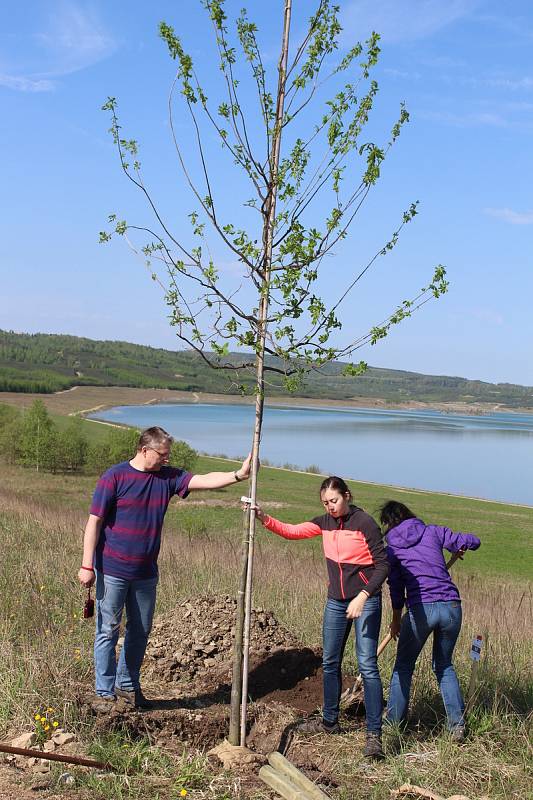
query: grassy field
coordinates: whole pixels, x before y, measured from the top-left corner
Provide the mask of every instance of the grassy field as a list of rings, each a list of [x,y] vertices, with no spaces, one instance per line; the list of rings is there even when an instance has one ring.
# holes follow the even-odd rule
[[[430,665],[429,651],[422,655],[414,687],[412,713],[421,724],[397,741],[392,733],[385,742],[390,755],[382,765],[367,767],[359,760],[360,734],[350,733],[321,744],[340,786],[331,793],[335,800],[388,800],[392,789],[407,781],[427,787],[445,796],[460,792],[471,797],[531,798],[531,731],[533,642],[529,630],[533,612],[533,509],[423,492],[407,492],[352,481],[355,502],[373,513],[384,499],[398,497],[424,519],[480,535],[482,547],[453,568],[462,595],[465,623],[456,651],[456,664],[463,687],[468,683],[470,664],[468,654],[472,635],[483,634],[486,643],[480,670],[479,691],[468,715],[472,735],[465,746],[456,748],[442,732],[442,707]],[[60,712],[62,722],[74,729],[98,757],[121,759],[129,752],[137,765],[134,776],[120,775],[112,781],[80,775],[77,788],[65,794],[71,798],[140,798],[174,800],[185,785],[192,800],[228,800],[242,797],[267,798],[267,792],[240,790],[238,780],[214,771],[203,755],[188,753],[178,762],[145,741],[132,743],[119,736],[94,742],[91,724],[79,717],[72,699],[80,686],[91,686],[92,625],[79,618],[83,596],[77,581],[82,536],[95,476],[51,475],[2,464],[0,501],[0,727],[6,736],[31,728],[35,710],[49,703]],[[162,551],[158,612],[170,611],[183,597],[236,592],[242,513],[238,499],[243,491],[242,485],[210,493],[194,493],[187,501],[173,501],[168,512]],[[319,644],[326,575],[320,541],[288,542],[258,529],[253,605],[271,608],[279,620],[309,644]],[[287,521],[305,520],[321,512],[317,491],[322,477],[265,467],[261,470],[259,496],[266,510]],[[195,472],[235,468],[236,463],[200,456]],[[394,650],[390,647],[382,661],[382,676],[387,690]],[[164,789],[152,789],[156,775],[169,777]],[[347,648],[346,671],[356,671],[351,648]],[[105,427],[86,423],[93,436]],[[385,631],[390,614],[387,601],[384,623]]]

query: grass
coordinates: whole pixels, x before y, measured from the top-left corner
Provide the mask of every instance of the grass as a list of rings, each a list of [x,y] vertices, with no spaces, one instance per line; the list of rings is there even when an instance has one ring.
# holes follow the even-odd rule
[[[390,790],[409,780],[447,796],[453,792],[502,798],[527,798],[530,790],[530,714],[533,703],[531,669],[533,646],[526,622],[533,618],[531,574],[532,509],[421,492],[403,492],[361,483],[351,483],[356,501],[372,512],[388,496],[398,497],[428,521],[444,523],[457,530],[471,530],[481,535],[482,547],[453,568],[462,595],[465,621],[456,652],[456,664],[462,685],[467,686],[470,672],[469,649],[472,635],[481,633],[486,639],[477,692],[468,717],[473,736],[463,748],[453,747],[442,730],[443,710],[426,651],[421,657],[414,684],[412,712],[419,725],[400,738],[387,734],[388,760],[376,767],[363,766],[359,756],[361,734],[358,729],[320,745],[340,788],[331,793],[337,800],[388,799]],[[246,797],[233,777],[212,769],[203,755],[185,751],[176,759],[144,739],[132,742],[123,734],[95,741],[89,725],[78,717],[73,699],[78,688],[92,682],[92,625],[80,617],[83,595],[77,582],[82,532],[95,480],[93,476],[54,476],[3,465],[0,492],[0,727],[5,735],[31,729],[34,711],[46,704],[58,709],[62,725],[76,729],[95,757],[117,762],[118,776],[80,776],[76,797],[109,798],[176,798],[184,787],[192,800]],[[242,485],[215,492],[193,494],[188,501],[174,501],[168,513],[162,552],[158,611],[169,611],[180,599],[206,593],[235,594],[240,551],[242,516],[238,501]],[[319,643],[324,592],[325,570],[319,541],[287,542],[260,529],[257,534],[254,604],[272,609],[279,620],[310,644]],[[263,468],[258,492],[266,509],[289,521],[298,521],[322,513],[317,499],[321,477]],[[236,463],[201,457],[196,471],[235,468]],[[382,674],[387,687],[394,653],[390,647],[383,656]],[[350,647],[345,669],[355,671]]]

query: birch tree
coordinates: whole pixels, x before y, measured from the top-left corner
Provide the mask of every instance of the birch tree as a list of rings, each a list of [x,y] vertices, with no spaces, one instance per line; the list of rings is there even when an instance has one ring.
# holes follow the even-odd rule
[[[346,362],[345,375],[358,375],[367,365],[356,359],[357,351],[387,336],[391,328],[446,291],[445,269],[439,264],[425,286],[400,302],[376,324],[355,337],[342,335],[343,316],[363,276],[397,245],[402,229],[417,215],[417,202],[400,213],[395,228],[365,262],[352,265],[332,280],[332,257],[346,238],[368,196],[381,177],[383,165],[410,116],[402,104],[378,143],[365,135],[379,89],[374,74],[380,51],[378,34],[339,53],[339,7],[326,0],[319,0],[299,42],[290,45],[293,0],[281,0],[272,6],[282,13],[282,33],[277,68],[267,69],[257,27],[243,8],[234,23],[228,21],[225,0],[200,0],[211,26],[221,88],[221,96],[209,97],[192,56],[172,26],[162,21],[159,32],[177,66],[168,101],[169,125],[177,159],[192,200],[187,234],[164,214],[142,175],[138,141],[123,136],[115,97],[110,97],[103,107],[111,116],[111,132],[124,173],[144,196],[152,219],[146,226],[109,216],[110,229],[100,233],[101,242],[118,233],[144,259],[153,279],[161,285],[178,339],[216,370],[225,370],[240,389],[245,371],[254,373],[255,417],[252,444],[253,463],[248,494],[255,503],[264,405],[271,373],[281,375],[288,390],[296,391],[307,373],[337,359]],[[246,735],[247,661],[252,580],[255,516],[252,505],[245,527],[237,612],[229,741],[244,744]],[[239,286],[233,286],[219,266],[228,257],[239,266]],[[245,185],[238,216],[231,218],[235,192]],[[226,177],[221,182],[219,170],[221,158],[227,161]],[[184,146],[182,120],[189,120],[189,134]],[[213,140],[219,143],[214,156]]]

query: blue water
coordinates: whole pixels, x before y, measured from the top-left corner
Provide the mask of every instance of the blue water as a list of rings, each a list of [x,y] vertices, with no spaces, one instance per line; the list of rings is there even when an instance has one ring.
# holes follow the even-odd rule
[[[304,469],[310,465],[317,465],[322,472],[360,480],[533,505],[533,415],[501,413],[479,416],[448,414],[435,411],[409,411],[351,408],[269,408],[265,409],[261,456],[276,465],[292,464]],[[121,406],[91,414],[92,418],[133,425],[142,428],[159,425],[203,453],[243,456],[250,450],[253,425],[254,408],[248,405],[194,404],[169,404],[165,405]]]

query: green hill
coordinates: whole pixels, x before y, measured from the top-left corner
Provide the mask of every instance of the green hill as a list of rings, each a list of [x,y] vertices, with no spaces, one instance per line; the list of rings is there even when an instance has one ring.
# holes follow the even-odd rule
[[[66,335],[44,334],[24,334],[0,331],[0,391],[50,393],[79,385],[161,388],[236,395],[239,391],[237,383],[253,386],[253,375],[239,372],[238,379],[231,370],[213,370],[195,353],[188,351],[172,351],[117,341],[99,341]],[[510,384],[496,384],[457,377],[431,376],[410,372],[370,367],[364,375],[353,378],[342,376],[343,363],[336,362],[322,368],[319,372],[310,374],[298,395],[304,398],[331,399],[371,398],[394,402],[420,401],[429,403],[442,402],[488,403],[509,408],[533,408],[533,388]],[[280,375],[269,373],[270,392],[279,395],[286,394]],[[234,364],[239,356],[234,353],[230,358]]]

